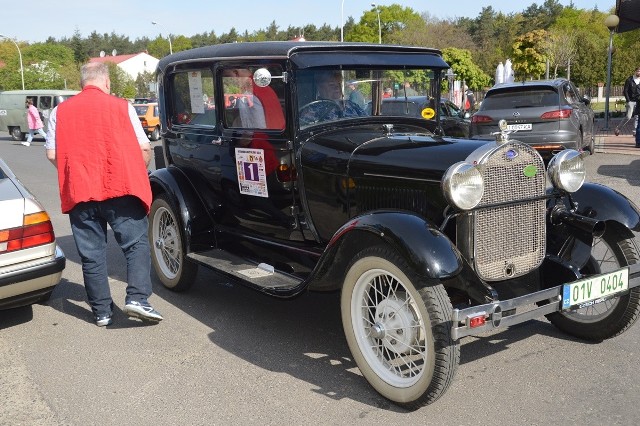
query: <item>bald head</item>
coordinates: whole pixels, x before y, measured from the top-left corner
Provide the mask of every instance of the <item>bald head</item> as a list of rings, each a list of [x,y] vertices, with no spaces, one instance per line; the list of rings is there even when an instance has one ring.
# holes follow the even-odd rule
[[[110,82],[108,66],[104,63],[98,63],[95,62],[91,63],[87,63],[81,67],[81,87],[84,87],[88,85],[92,85],[98,87],[106,93],[110,93]]]

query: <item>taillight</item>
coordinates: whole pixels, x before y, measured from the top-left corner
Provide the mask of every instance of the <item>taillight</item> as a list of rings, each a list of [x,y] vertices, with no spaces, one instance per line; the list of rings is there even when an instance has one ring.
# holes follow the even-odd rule
[[[20,227],[2,230],[0,230],[0,253],[10,252],[14,251],[47,244],[55,241],[55,236],[49,216],[45,211],[23,215],[23,225]]]
[[[474,123],[485,123],[492,122],[493,120],[491,117],[483,115],[473,115],[471,118],[471,122]]]
[[[565,108],[561,109],[547,112],[543,114],[542,113],[541,119],[567,119],[571,117],[572,113],[572,108]]]

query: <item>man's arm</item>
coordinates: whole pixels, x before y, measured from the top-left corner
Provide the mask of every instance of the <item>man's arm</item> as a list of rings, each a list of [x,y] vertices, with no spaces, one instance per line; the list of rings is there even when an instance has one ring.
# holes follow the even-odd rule
[[[56,148],[55,150],[56,142],[55,135],[56,129],[57,106],[50,112],[49,119],[47,129],[47,136],[45,144],[46,152],[47,159],[57,168],[56,154]]]
[[[143,128],[135,110],[131,104],[129,104],[128,109],[129,117],[138,141],[140,148],[142,152],[142,156],[147,168],[149,164],[151,159],[151,145],[147,136]]]

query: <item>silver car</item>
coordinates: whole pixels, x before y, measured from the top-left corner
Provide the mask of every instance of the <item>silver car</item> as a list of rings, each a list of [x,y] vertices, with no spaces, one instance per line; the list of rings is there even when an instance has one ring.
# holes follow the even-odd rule
[[[498,84],[488,91],[478,111],[471,118],[470,137],[474,139],[494,139],[493,133],[499,131],[498,123],[502,118],[507,121],[508,129],[516,132],[511,138],[527,143],[536,149],[547,160],[554,154],[565,149],[586,150],[594,154],[594,115],[589,98],[580,96],[576,87],[568,79],[558,78],[551,80],[543,80]]]
[[[63,251],[58,247],[50,218],[44,208],[17,178],[0,158],[0,309],[13,308],[47,300],[60,280],[66,261]]]

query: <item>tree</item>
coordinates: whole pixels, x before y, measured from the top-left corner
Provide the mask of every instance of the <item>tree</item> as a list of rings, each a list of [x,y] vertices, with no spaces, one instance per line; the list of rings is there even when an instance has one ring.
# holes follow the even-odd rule
[[[442,50],[443,58],[449,65],[455,74],[457,80],[464,80],[467,85],[473,90],[479,90],[489,86],[491,78],[485,73],[472,61],[471,52],[467,50],[454,48],[446,48]]]
[[[136,93],[136,88],[133,79],[124,71],[113,62],[107,62],[109,70],[109,74],[111,83],[111,94],[125,98],[134,98]]]
[[[518,78],[538,78],[545,73],[546,66],[546,57],[544,53],[547,48],[546,46],[548,38],[546,30],[534,30],[517,38],[513,46],[513,68]]]
[[[150,97],[156,94],[154,90],[153,92],[151,89],[152,84],[155,83],[155,74],[150,72],[145,72],[138,74],[135,83],[136,93],[137,97]]]
[[[566,32],[559,30],[551,30],[548,34],[548,39],[545,45],[545,54],[549,62],[549,67],[554,69],[551,75],[555,79],[558,75],[558,67],[568,67],[572,60],[576,57],[577,51],[577,42],[575,32]]]
[[[397,4],[393,4],[389,6],[377,6],[378,9],[373,9],[365,12],[359,22],[349,33],[345,35],[345,40],[350,41],[355,41],[377,43],[379,39],[378,16],[378,10],[380,14],[380,30],[383,42],[388,38],[391,33],[404,30],[412,21],[422,21],[420,15],[412,9],[407,7],[403,7]]]

